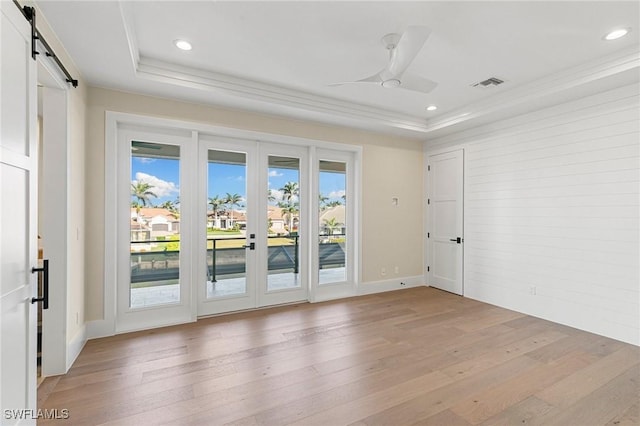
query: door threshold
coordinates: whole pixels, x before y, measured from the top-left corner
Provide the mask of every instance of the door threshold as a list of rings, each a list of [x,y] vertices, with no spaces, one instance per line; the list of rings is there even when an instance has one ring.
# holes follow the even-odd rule
[[[290,302],[259,307],[231,311],[212,314],[203,315],[197,317],[198,320],[236,314],[257,311],[266,310],[275,308],[307,304],[311,303],[307,300],[301,300],[303,301]]]

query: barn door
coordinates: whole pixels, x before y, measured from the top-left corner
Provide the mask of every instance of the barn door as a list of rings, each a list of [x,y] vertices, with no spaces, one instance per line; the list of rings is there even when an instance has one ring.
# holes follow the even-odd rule
[[[13,2],[2,1],[0,5],[0,54],[0,290],[0,402],[3,424],[36,424],[31,414],[36,407],[36,305],[31,301],[36,295],[36,275],[32,273],[32,268],[37,266],[37,174],[36,119],[37,111],[36,62],[31,59],[31,28]]]

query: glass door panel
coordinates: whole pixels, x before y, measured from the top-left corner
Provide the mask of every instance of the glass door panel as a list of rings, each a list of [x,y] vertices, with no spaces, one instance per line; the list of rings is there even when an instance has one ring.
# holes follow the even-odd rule
[[[111,247],[104,248],[115,257],[116,267],[114,278],[116,310],[115,329],[119,333],[188,321],[192,317],[191,290],[194,244],[192,222],[193,212],[192,183],[196,181],[193,168],[186,166],[194,161],[196,152],[190,141],[189,133],[163,130],[156,132],[146,129],[122,126],[118,128],[117,144],[116,191],[113,195],[116,236]]]
[[[268,173],[267,220],[268,233],[267,240],[267,292],[301,287],[300,266],[300,168],[300,160],[297,158],[268,155]]]
[[[180,177],[180,146],[138,141],[133,140],[131,144],[131,199],[129,232],[130,236],[130,269],[129,308],[135,309],[180,302]]]
[[[337,161],[319,160],[319,166],[318,185],[319,189],[318,210],[319,223],[318,234],[318,284],[323,285],[347,281],[346,269],[347,237],[347,211],[348,205],[346,163]]]
[[[211,298],[231,297],[246,294],[248,290],[247,279],[247,261],[246,236],[247,216],[247,154],[243,152],[237,152],[209,149],[208,153],[207,174],[207,222],[206,226],[207,252],[206,258],[207,270],[206,297]]]

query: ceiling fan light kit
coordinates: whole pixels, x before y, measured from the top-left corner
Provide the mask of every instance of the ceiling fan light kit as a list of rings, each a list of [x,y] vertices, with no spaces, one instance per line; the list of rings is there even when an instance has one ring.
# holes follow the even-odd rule
[[[400,86],[401,84],[400,80],[396,79],[390,79],[382,82],[382,86],[386,88],[396,88]]]

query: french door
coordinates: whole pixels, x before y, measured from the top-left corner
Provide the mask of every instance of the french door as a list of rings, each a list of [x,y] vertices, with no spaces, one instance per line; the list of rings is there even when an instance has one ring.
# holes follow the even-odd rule
[[[308,148],[230,139],[202,135],[199,144],[199,219],[197,223],[199,239],[198,254],[200,279],[196,281],[198,316],[307,300],[308,296],[308,241],[310,230],[308,223],[308,196],[306,192],[308,176]]]
[[[193,219],[195,210],[193,206],[194,194],[188,189],[196,186],[196,174],[190,165],[195,163],[195,139],[190,132],[131,128],[123,128],[118,135],[118,206],[118,258],[116,331],[122,332],[191,321],[193,317],[191,306],[191,283],[193,275]]]
[[[113,158],[114,179],[107,179],[107,194],[113,193],[113,219],[107,214],[106,246],[116,248],[105,256],[105,265],[113,265],[113,293],[104,295],[116,305],[114,327],[116,333],[194,321],[201,316],[302,301],[316,301],[355,295],[358,274],[357,191],[358,162],[356,152],[322,149],[312,145],[258,141],[191,130],[188,126],[152,126],[149,120],[139,123],[118,118],[113,147],[107,147]]]

